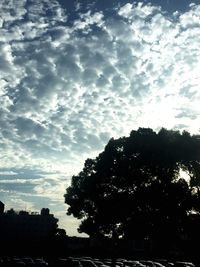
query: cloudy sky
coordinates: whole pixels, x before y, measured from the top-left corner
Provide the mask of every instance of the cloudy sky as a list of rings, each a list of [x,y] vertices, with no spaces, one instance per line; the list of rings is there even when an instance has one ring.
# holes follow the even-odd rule
[[[0,0],[0,200],[4,202],[7,209],[38,211],[43,207],[48,207],[60,221],[59,226],[65,229],[68,235],[78,235],[76,228],[80,222],[66,215],[67,208],[63,196],[73,174],[77,174],[82,169],[85,159],[97,156],[112,136],[116,138],[129,134],[131,130],[140,127],[150,127],[157,131],[161,128],[187,130],[193,133],[199,133],[200,104],[200,74],[200,1],[178,0],[127,1],[123,0],[86,0],[82,1],[64,0]]]

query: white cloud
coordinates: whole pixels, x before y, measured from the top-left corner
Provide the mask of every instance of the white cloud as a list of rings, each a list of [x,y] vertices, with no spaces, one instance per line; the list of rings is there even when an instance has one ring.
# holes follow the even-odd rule
[[[22,188],[22,179],[18,184],[18,199],[25,193],[30,204],[28,189],[36,196],[45,203],[51,199],[52,204],[64,201],[65,188],[69,183],[69,179],[62,180],[61,177],[76,174],[80,171],[86,158],[96,156],[103,148],[111,137],[118,137],[129,134],[131,130],[140,126],[157,128],[161,127],[186,129],[192,132],[197,132],[199,128],[199,92],[198,88],[200,81],[199,75],[200,57],[199,39],[200,33],[199,21],[200,9],[199,5],[193,5],[185,14],[166,15],[160,8],[140,3],[136,4],[129,3],[115,10],[115,15],[108,17],[102,12],[89,10],[85,13],[80,13],[80,6],[77,6],[77,18],[73,21],[68,23],[68,16],[56,0],[30,1],[1,1],[0,8],[0,112],[0,173],[6,168],[7,174],[13,169],[20,175],[20,168],[57,173],[50,180],[43,176],[37,185],[27,178],[31,187]],[[34,199],[34,208],[39,207],[39,200]],[[8,185],[13,183],[8,179]]]
[[[75,31],[78,30],[84,31],[82,32],[84,33],[88,33],[92,31],[91,26],[93,25],[97,25],[95,26],[101,27],[103,24],[103,16],[102,12],[96,12],[92,14],[90,10],[88,12],[84,14],[80,14],[80,19],[75,20],[74,23],[73,27]]]
[[[25,0],[17,1],[16,0],[10,1],[2,0],[0,4],[1,15],[0,16],[2,21],[7,25],[4,26],[10,25],[13,21],[17,21],[21,20],[26,13],[25,5],[26,1]]]
[[[10,171],[2,171],[1,170],[0,175],[16,175],[17,173],[13,171],[9,170]]]

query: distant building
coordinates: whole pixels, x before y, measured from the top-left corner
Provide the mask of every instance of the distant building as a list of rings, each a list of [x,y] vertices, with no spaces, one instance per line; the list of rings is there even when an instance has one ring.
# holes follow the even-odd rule
[[[54,217],[54,215],[49,213],[49,209],[42,209],[40,214],[38,213],[30,213],[26,211],[15,212],[12,208],[6,212],[4,212],[4,204],[0,201],[0,233],[1,239],[8,241],[12,241],[12,240],[21,242],[30,241],[28,240],[35,241],[42,241],[47,239],[54,235],[58,225],[57,226],[58,219]]]

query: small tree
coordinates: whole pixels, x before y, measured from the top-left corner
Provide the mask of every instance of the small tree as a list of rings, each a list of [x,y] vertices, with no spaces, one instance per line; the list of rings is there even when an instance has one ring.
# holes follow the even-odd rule
[[[86,233],[92,236],[104,236],[128,238],[128,237],[149,238],[157,240],[161,237],[169,240],[169,230],[174,239],[183,234],[185,230],[184,226],[188,215],[191,211],[196,212],[200,211],[199,200],[200,162],[200,138],[196,135],[191,136],[188,132],[182,132],[162,129],[157,133],[148,128],[140,128],[136,131],[132,131],[129,137],[124,137],[114,140],[113,138],[109,141],[104,150],[99,156],[94,159],[86,159],[83,170],[77,175],[72,177],[71,186],[66,189],[65,199],[65,203],[69,205],[67,214],[72,215],[77,218],[82,220],[78,230]],[[181,170],[189,175],[190,179],[189,184],[181,175]]]
[[[8,210],[7,209],[7,214],[12,215],[16,215],[17,214],[16,211],[12,208]]]

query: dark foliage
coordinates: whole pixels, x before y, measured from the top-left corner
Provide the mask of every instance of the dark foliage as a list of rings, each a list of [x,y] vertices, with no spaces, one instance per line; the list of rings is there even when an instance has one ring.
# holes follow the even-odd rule
[[[115,238],[141,238],[155,240],[159,241],[161,237],[165,244],[177,241],[186,234],[186,229],[188,226],[188,219],[191,212],[199,213],[200,207],[199,196],[200,174],[200,136],[194,135],[191,136],[188,132],[182,132],[162,129],[157,133],[148,128],[140,128],[136,131],[132,131],[129,137],[123,137],[115,140],[111,139],[106,146],[103,152],[95,159],[87,159],[83,169],[77,176],[73,176],[71,186],[67,188],[65,196],[65,201],[69,206],[67,213],[83,220],[82,221],[78,231],[84,232],[92,236],[109,236]],[[190,178],[188,183],[180,174],[186,172]]]

